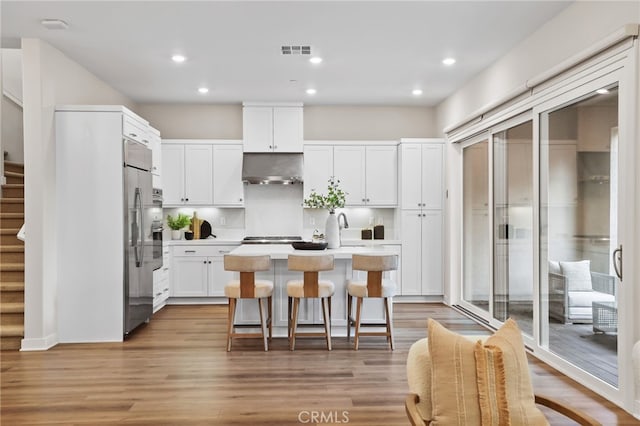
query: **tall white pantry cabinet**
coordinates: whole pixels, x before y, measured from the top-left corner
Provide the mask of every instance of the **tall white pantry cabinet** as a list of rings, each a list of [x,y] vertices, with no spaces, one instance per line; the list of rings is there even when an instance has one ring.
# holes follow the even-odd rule
[[[444,169],[444,141],[440,139],[402,139],[400,145],[400,233],[402,244],[402,280],[400,292],[401,296],[442,296],[444,292],[443,273]]]

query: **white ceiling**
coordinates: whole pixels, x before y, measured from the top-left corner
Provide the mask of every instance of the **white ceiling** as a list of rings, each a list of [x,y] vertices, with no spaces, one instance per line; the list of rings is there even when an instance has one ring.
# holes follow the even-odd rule
[[[431,105],[436,105],[571,3],[564,1],[462,1],[353,1],[296,1],[282,2],[260,1],[138,1],[97,1],[45,2],[2,0],[2,47],[19,47],[19,37],[39,37],[62,51],[115,88],[139,103],[236,103],[244,101],[302,102],[308,104]],[[287,44],[308,44],[324,61],[315,67],[303,56],[281,56],[280,47]],[[39,24],[44,18],[65,20],[69,25],[68,30],[47,30]],[[169,59],[176,53],[184,54],[189,60],[179,66]],[[440,61],[447,56],[454,56],[458,63],[448,68]],[[196,92],[199,86],[210,87],[207,96]],[[415,88],[423,89],[423,95],[417,98],[410,93]],[[304,92],[308,88],[317,88],[317,94],[311,97]]]

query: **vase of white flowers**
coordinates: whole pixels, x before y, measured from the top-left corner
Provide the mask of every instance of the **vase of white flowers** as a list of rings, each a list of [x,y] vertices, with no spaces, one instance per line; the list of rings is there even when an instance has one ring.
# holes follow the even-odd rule
[[[313,189],[308,198],[303,201],[304,207],[313,208],[323,208],[328,209],[329,213],[325,226],[325,238],[328,248],[340,248],[340,243],[339,226],[335,210],[344,207],[346,199],[346,193],[339,188],[340,181],[332,176],[328,181],[327,194],[319,194]]]

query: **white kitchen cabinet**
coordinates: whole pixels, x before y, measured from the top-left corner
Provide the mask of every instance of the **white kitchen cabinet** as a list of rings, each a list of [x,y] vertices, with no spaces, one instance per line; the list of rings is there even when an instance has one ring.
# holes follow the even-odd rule
[[[171,282],[171,297],[224,297],[224,287],[229,280],[233,279],[233,272],[225,271],[223,260],[224,255],[230,252],[236,246],[221,246],[182,245],[173,247],[173,256]]]
[[[223,206],[236,206],[240,207],[244,205],[244,186],[242,180],[242,171],[243,151],[241,145],[237,144],[235,145],[213,145],[213,201],[214,205]]]
[[[257,105],[244,105],[243,110],[243,139],[245,152],[303,152],[303,106],[279,106]]]
[[[162,182],[161,178],[162,172],[161,160],[162,156],[161,139],[160,132],[156,129],[150,127],[148,132],[149,138],[149,145],[152,150],[152,184],[153,188],[162,188]]]
[[[341,188],[347,193],[346,200],[346,206],[393,206],[397,204],[397,145],[334,145],[334,176],[339,179]]]
[[[444,290],[443,283],[443,250],[442,246],[443,238],[442,234],[443,218],[441,210],[402,210],[401,217],[402,257],[401,256],[402,276],[400,294],[412,296],[419,295],[442,295]]]
[[[128,138],[144,144],[148,146],[150,141],[149,140],[149,126],[147,121],[140,118],[141,117],[130,115],[126,113],[123,116],[122,126],[123,130],[123,135]]]
[[[308,145],[304,147],[304,170],[303,175],[304,197],[306,199],[312,191],[323,194],[327,194],[328,181],[333,174],[334,160],[334,153],[332,145]]]
[[[442,143],[401,143],[401,209],[441,209],[443,202],[443,147]]]
[[[162,168],[164,176],[163,182],[164,186],[163,194],[165,207],[191,205],[213,205],[213,146],[209,144],[162,144]]]

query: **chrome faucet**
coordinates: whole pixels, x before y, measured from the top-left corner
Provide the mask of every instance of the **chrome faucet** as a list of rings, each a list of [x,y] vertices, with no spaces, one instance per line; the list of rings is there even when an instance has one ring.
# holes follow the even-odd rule
[[[341,232],[343,228],[349,228],[349,226],[347,218],[344,212],[340,212],[342,213],[339,213],[337,219],[339,227],[339,240],[341,245],[342,237],[341,239],[342,234]],[[344,226],[341,225],[340,218],[343,218],[344,224]]]

